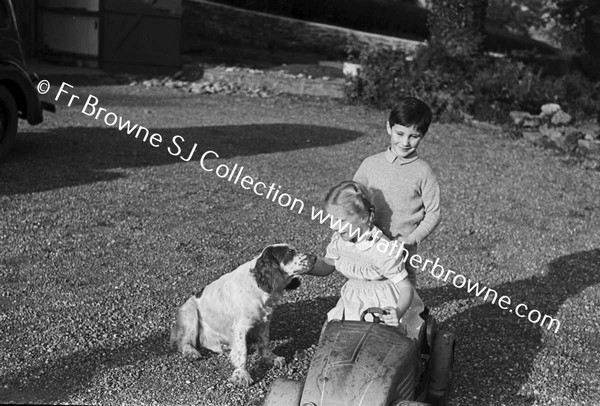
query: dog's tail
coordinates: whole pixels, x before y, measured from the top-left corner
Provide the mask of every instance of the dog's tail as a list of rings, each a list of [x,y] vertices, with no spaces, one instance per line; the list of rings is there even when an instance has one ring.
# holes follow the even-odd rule
[[[190,297],[179,310],[177,316],[175,325],[171,331],[170,342],[171,346],[176,346],[179,351],[185,356],[198,357],[199,355],[197,348],[199,348],[199,336],[201,333],[201,321],[196,299],[202,292]]]

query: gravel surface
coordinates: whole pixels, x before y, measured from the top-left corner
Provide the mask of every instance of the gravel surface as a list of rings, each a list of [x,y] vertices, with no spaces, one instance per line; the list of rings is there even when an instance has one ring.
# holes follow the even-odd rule
[[[65,97],[57,102],[58,112],[39,127],[24,127],[13,152],[0,167],[0,402],[21,403],[246,405],[262,400],[275,377],[304,378],[327,310],[335,304],[343,278],[305,278],[301,288],[286,295],[274,316],[271,333],[274,350],[289,362],[282,370],[261,363],[252,349],[248,369],[257,382],[249,388],[236,388],[226,382],[233,369],[226,358],[204,351],[200,360],[187,362],[166,345],[176,310],[192,292],[256,255],[267,243],[288,242],[302,250],[323,254],[330,230],[310,220],[310,205],[319,205],[329,186],[351,177],[363,158],[386,147],[385,113],[326,99],[306,99],[280,96],[261,99],[232,95],[195,95],[170,89],[138,86],[75,87],[70,92],[81,96],[70,108]],[[443,221],[433,236],[420,247],[420,254],[496,291],[562,322],[557,334],[424,272],[419,275],[420,293],[443,326],[458,335],[451,405],[600,405],[600,233],[600,173],[581,162],[533,147],[493,130],[436,123],[422,144],[422,156],[432,165],[443,188]],[[221,157],[208,163],[243,166],[253,178],[276,186],[307,204],[301,215],[203,170],[198,159],[205,150],[215,150]],[[81,112],[88,94],[98,97],[99,105],[162,136],[158,148],[119,130]],[[182,135],[182,157],[198,146],[189,163],[167,152],[174,136]],[[49,96],[54,96],[58,83],[53,83]]]

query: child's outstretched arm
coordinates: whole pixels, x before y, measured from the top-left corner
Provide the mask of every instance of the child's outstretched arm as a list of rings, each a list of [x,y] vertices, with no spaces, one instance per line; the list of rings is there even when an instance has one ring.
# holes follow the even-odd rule
[[[413,294],[413,284],[406,278],[401,281],[395,284],[399,291],[399,299],[395,307],[387,307],[382,310],[388,310],[389,314],[381,316],[385,324],[396,326],[398,325],[400,320],[409,307],[412,302]]]
[[[308,275],[319,276],[327,276],[331,274],[335,269],[333,265],[328,263],[326,259],[322,258],[318,258],[313,268],[308,272],[307,273]]]

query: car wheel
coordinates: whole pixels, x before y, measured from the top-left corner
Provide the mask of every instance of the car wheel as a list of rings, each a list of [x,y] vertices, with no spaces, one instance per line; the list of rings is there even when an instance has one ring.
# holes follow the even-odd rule
[[[439,332],[435,337],[430,360],[430,371],[428,393],[428,397],[427,401],[433,406],[447,406],[447,399],[452,382],[453,376],[452,370],[453,366],[455,346],[456,339],[454,334],[450,332]]]
[[[7,155],[13,144],[17,132],[18,118],[18,112],[16,103],[12,95],[5,86],[0,85],[0,161]]]
[[[265,401],[264,406],[299,406],[303,390],[303,383],[299,381],[281,378],[277,378],[272,384]]]

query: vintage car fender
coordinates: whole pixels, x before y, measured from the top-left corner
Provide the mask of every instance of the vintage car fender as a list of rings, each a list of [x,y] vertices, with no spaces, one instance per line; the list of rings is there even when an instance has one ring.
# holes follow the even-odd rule
[[[29,124],[34,125],[43,122],[42,104],[39,100],[36,88],[29,73],[19,65],[10,61],[0,61],[0,85],[4,86],[13,94],[19,110],[19,118],[26,119]]]

